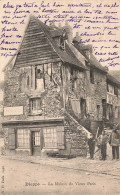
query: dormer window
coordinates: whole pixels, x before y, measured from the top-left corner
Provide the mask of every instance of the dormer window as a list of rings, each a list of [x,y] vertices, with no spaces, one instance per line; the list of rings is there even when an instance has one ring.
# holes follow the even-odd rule
[[[65,41],[63,37],[64,36],[60,36],[59,41],[60,48],[64,50],[65,48]]]
[[[90,51],[88,50],[85,51],[86,56],[90,59]]]
[[[59,38],[59,42],[60,48],[64,50],[65,48],[65,40],[69,39],[68,38],[67,34],[65,29],[63,29],[63,33],[62,34]]]

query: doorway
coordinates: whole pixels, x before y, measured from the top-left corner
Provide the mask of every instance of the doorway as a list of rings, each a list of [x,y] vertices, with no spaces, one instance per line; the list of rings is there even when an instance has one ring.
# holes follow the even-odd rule
[[[32,155],[36,156],[40,156],[41,152],[41,142],[40,131],[32,131]]]

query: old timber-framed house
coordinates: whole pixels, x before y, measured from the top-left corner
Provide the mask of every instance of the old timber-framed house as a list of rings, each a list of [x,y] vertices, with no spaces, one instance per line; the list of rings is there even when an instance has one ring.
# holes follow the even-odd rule
[[[11,154],[40,155],[48,153],[57,153],[61,155],[87,156],[87,137],[90,131],[95,134],[98,126],[100,127],[100,131],[102,131],[103,123],[107,118],[108,114],[110,119],[110,108],[107,108],[107,104],[113,105],[113,113],[118,104],[118,94],[113,92],[112,96],[115,101],[110,103],[109,100],[107,88],[113,83],[117,91],[120,85],[116,80],[113,81],[108,75],[106,70],[96,59],[92,53],[92,49],[90,45],[86,46],[79,42],[79,35],[76,35],[72,44],[72,35],[71,28],[66,24],[63,28],[59,28],[53,25],[49,26],[46,25],[33,16],[31,16],[21,45],[19,50],[19,54],[16,58],[12,58],[5,68],[4,107],[3,125],[5,137],[5,145],[6,153]],[[118,118],[117,113],[116,115],[116,121]]]

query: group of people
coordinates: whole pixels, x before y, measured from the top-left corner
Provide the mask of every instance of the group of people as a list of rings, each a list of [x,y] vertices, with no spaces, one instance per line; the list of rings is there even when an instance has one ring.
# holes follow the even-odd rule
[[[88,140],[89,149],[90,155],[90,159],[94,159],[94,154],[98,151],[100,151],[100,160],[106,160],[107,154],[107,143],[109,143],[111,145],[112,149],[112,157],[113,161],[115,159],[119,159],[119,134],[117,128],[115,128],[111,131],[113,132],[109,135],[107,135],[105,129],[103,130],[101,135],[97,138],[92,134],[91,134],[89,139]],[[95,152],[95,147],[97,144],[98,148]]]

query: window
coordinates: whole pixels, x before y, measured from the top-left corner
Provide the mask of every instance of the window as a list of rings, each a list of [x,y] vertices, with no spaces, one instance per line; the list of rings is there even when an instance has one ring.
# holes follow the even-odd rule
[[[44,76],[43,71],[43,65],[36,67],[35,68],[35,89],[42,90],[40,91],[44,90],[45,84]]]
[[[30,83],[29,79],[29,75],[27,78],[27,86],[28,88]]]
[[[60,48],[64,50],[65,48],[65,41],[62,35],[59,39],[59,42]]]
[[[48,148],[57,148],[57,132],[55,128],[48,128],[44,129],[44,135],[45,147]]]
[[[112,94],[114,94],[114,86],[110,85],[111,84],[107,84],[107,91]]]
[[[30,144],[30,131],[27,129],[18,129],[17,132],[17,147],[20,148],[29,148]]]
[[[34,98],[30,99],[30,113],[35,114],[41,114],[42,110],[41,109],[41,98]]]
[[[106,99],[102,99],[102,103],[103,113],[103,119],[107,118],[106,117]]]
[[[86,57],[87,56],[90,60],[90,51],[89,50],[85,50]]]
[[[72,84],[71,87],[72,91],[74,91],[74,71],[72,65],[70,68],[70,72],[71,76],[70,74],[71,84]]]
[[[113,105],[109,104],[107,104],[107,119],[109,120],[113,119]]]
[[[50,62],[48,65],[48,74],[50,77],[50,81],[52,81],[52,64]]]
[[[37,132],[33,132],[33,146],[40,146],[40,131],[35,131]]]
[[[47,148],[51,148],[64,149],[65,145],[64,132],[64,126],[55,126],[57,127],[45,128],[43,129],[44,135],[44,147]]]
[[[116,85],[114,88],[114,94],[117,95],[118,95],[118,87]]]
[[[119,107],[115,106],[115,118],[118,118],[118,108]]]
[[[90,81],[93,85],[94,83],[94,71],[92,70],[90,70]]]
[[[86,115],[86,99],[81,98],[80,107],[81,105],[81,118],[84,118]]]
[[[99,119],[100,109],[100,105],[97,105],[97,119]]]

